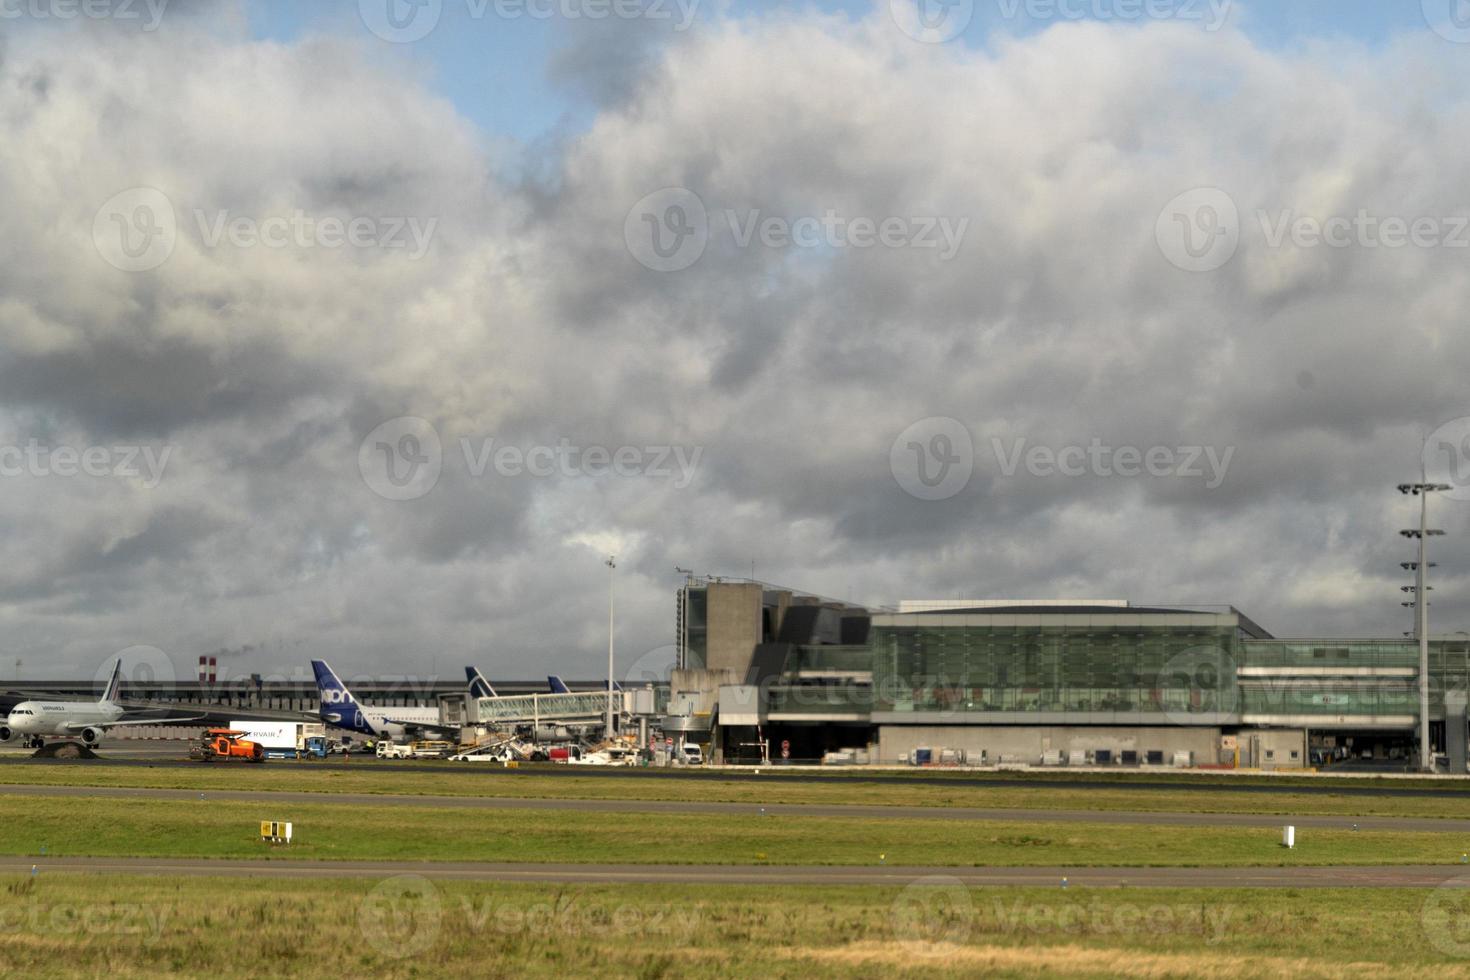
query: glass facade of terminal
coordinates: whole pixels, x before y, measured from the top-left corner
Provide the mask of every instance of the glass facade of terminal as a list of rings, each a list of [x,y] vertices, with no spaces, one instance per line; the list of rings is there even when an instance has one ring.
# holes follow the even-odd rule
[[[1052,714],[1122,723],[1164,719],[1173,724],[1316,717],[1331,723],[1403,724],[1418,717],[1418,646],[1415,640],[1277,640],[1249,634],[1233,615],[1108,613],[1093,615],[1006,616],[965,614],[877,616],[870,634],[873,711],[900,721],[903,716],[937,712],[959,720],[1001,716]],[[1436,639],[1430,643],[1431,717],[1444,716],[1444,690],[1470,691],[1470,639]]]
[[[1234,656],[1239,626],[1228,616],[1186,613],[1157,616],[1109,613],[1058,616],[920,615],[881,617],[872,626],[869,645],[873,656],[874,711],[895,713],[932,712],[971,714],[1030,712],[1106,714],[1117,716],[1169,713],[1210,715],[1233,709]]]

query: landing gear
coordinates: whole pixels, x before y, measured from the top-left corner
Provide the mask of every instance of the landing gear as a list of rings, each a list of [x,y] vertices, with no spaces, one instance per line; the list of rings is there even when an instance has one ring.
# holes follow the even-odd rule
[[[25,747],[39,749],[44,748],[45,743],[43,738],[40,736],[33,736],[26,742]]]

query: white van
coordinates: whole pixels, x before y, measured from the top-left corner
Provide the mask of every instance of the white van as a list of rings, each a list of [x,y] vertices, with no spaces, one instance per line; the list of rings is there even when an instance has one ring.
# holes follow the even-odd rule
[[[687,743],[681,747],[679,758],[686,765],[699,765],[703,764],[704,760],[701,747],[697,744]]]

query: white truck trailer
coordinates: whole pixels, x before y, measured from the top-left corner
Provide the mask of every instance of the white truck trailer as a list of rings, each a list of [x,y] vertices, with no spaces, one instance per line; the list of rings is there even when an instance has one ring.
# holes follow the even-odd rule
[[[261,745],[267,758],[301,758],[305,753],[307,739],[314,737],[325,737],[325,725],[320,723],[296,722],[232,721],[230,728],[243,732],[245,739]]]

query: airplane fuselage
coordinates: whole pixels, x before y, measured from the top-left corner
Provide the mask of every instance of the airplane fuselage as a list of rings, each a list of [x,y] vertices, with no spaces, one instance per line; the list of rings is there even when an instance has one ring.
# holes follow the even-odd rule
[[[439,712],[437,708],[405,707],[386,709],[346,702],[334,705],[324,705],[319,712],[322,722],[360,734],[398,741],[407,736],[409,730],[418,725],[439,726]]]
[[[123,715],[124,709],[118,705],[104,702],[68,702],[28,701],[17,704],[8,715],[5,724],[14,734],[30,736],[77,737],[80,726],[113,724]]]

